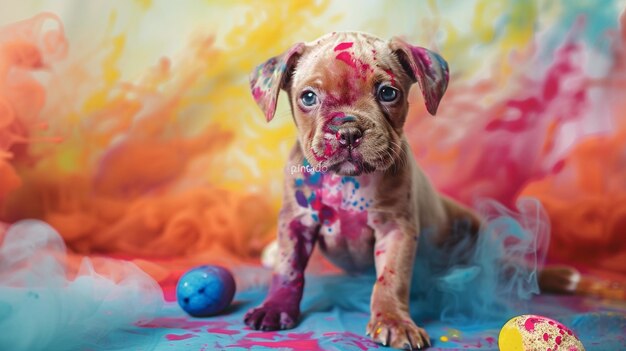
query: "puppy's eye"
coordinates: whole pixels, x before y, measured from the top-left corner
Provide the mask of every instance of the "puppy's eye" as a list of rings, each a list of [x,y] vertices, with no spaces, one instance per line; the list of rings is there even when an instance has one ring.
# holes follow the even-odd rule
[[[383,102],[392,102],[396,100],[399,94],[398,95],[398,90],[394,88],[389,86],[381,85],[378,89],[378,99]]]
[[[309,90],[303,92],[300,98],[303,105],[309,107],[314,106],[318,101],[317,95],[313,92]]]

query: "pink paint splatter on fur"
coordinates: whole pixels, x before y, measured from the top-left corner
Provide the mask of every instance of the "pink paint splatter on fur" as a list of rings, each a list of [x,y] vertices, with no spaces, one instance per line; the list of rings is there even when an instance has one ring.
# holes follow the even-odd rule
[[[385,72],[389,75],[391,82],[392,85],[394,85],[396,84],[395,77],[394,73],[389,69],[385,69]]]
[[[343,122],[341,119],[346,117],[345,113],[341,112],[334,112],[324,116],[325,121],[324,123],[323,130],[325,134],[334,134],[337,141],[340,137],[338,128]],[[337,148],[327,139],[325,137],[324,142],[324,156],[318,156],[313,148],[312,151],[317,161],[322,161],[332,156],[337,152]]]
[[[356,239],[360,238],[362,232],[367,226],[368,211],[353,211],[349,210],[339,209],[338,214],[339,218],[341,218],[341,233],[345,233],[346,237],[349,239]]]
[[[343,42],[339,44],[334,48],[334,52],[335,51],[345,50],[350,48],[353,46],[353,42]]]
[[[335,150],[333,149],[331,144],[327,142],[325,142],[324,154],[325,158],[331,157],[334,154]]]
[[[190,338],[197,337],[197,335],[189,333],[185,333],[187,334],[168,334],[165,336],[167,340],[174,341],[190,339]]]
[[[331,121],[336,118],[340,118],[345,117],[345,113],[343,112],[334,112],[327,115],[327,120]]]
[[[343,199],[343,194],[340,192],[333,193],[327,188],[323,188],[321,191],[321,195],[323,199],[323,203],[331,207],[338,208],[340,207]]]
[[[264,94],[259,87],[255,87],[252,91],[252,94],[256,102],[261,101],[264,95]]]
[[[357,70],[356,62],[355,61],[351,55],[350,53],[344,51],[344,52],[339,53],[335,58],[345,63],[354,69]]]
[[[336,55],[336,59],[340,60],[348,65],[353,69],[356,79],[360,79],[365,80],[367,77],[368,72],[374,72],[370,65],[354,57],[347,51],[343,51]]]

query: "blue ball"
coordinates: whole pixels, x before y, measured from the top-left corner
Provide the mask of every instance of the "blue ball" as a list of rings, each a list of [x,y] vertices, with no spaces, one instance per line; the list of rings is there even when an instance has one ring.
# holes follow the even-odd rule
[[[212,316],[218,314],[228,307],[232,301],[236,289],[235,282],[231,273],[226,269],[220,266],[204,265],[192,269],[186,273],[179,279],[176,290],[177,300],[182,309],[192,316],[199,317],[203,317]]]

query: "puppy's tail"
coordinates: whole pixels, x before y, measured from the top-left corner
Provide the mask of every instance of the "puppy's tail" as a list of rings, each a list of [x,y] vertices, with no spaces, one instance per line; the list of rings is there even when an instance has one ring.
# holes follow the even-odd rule
[[[581,281],[581,275],[575,268],[567,266],[549,266],[542,269],[539,273],[538,283],[541,291],[542,292],[561,294],[572,294],[576,292]]]
[[[583,275],[574,268],[567,266],[553,266],[547,267],[540,271],[539,278],[539,286],[542,292],[561,294],[571,294],[595,297],[605,299],[626,301],[626,282],[612,279],[605,279],[588,275]]]

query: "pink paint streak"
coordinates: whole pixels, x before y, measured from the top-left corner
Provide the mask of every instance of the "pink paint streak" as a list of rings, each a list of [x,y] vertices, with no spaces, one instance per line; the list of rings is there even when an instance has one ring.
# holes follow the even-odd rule
[[[495,339],[492,337],[486,337],[485,339],[488,344],[489,347],[490,345],[490,347],[495,344]]]
[[[277,337],[281,335],[277,332],[252,332],[254,333],[249,333],[244,337],[249,338],[255,338],[260,339],[273,340]]]
[[[389,75],[391,82],[392,85],[395,85],[396,84],[395,77],[394,73],[389,69],[386,69],[385,72]]]
[[[251,348],[257,346],[262,346],[274,349],[288,349],[294,351],[324,351],[319,345],[318,341],[312,338],[313,332],[300,334],[296,333],[290,333],[286,335],[286,339],[282,340],[270,341],[246,340],[240,340],[235,344],[227,346],[228,348],[233,347],[238,347]],[[270,333],[251,333],[247,335],[252,334],[272,334]]]
[[[345,50],[350,48],[353,46],[353,42],[343,42],[339,44],[334,48],[334,52],[335,51]]]
[[[257,346],[262,346],[271,348],[276,349],[290,349],[294,351],[324,351],[318,344],[317,340],[295,340],[273,341],[257,341],[241,340],[234,344],[226,347],[240,347],[251,348]]]
[[[338,54],[337,53],[336,59],[337,59],[345,63],[351,67],[355,70],[357,70],[357,66],[355,61],[349,52],[342,52]]]
[[[207,332],[215,334],[231,335],[235,335],[240,333],[239,331],[235,330],[231,330],[219,328],[210,328],[206,330],[208,331]]]
[[[231,325],[231,324],[227,322],[217,321],[215,323],[214,321],[206,331],[210,333],[215,334],[232,335],[239,334],[239,330],[229,330],[225,328]]]
[[[326,156],[319,156],[314,148],[310,148],[311,151],[317,162],[326,160]]]
[[[168,334],[165,336],[167,340],[174,341],[190,339],[190,338],[197,337],[197,335],[189,333],[185,333],[187,334]]]
[[[156,328],[181,329],[195,331],[199,330],[202,328],[208,328],[207,331],[210,331],[214,329],[224,331],[225,328],[231,325],[229,322],[217,320],[204,321],[196,320],[189,320],[185,318],[175,318],[167,317],[165,318],[159,318],[144,324],[136,324],[139,326],[145,328]]]
[[[357,84],[353,81],[359,79],[366,80],[368,72],[374,72],[370,65],[354,57],[347,51],[343,51],[338,54],[335,58],[345,63],[353,69],[354,78],[348,80],[349,84],[353,86]]]
[[[330,338],[333,343],[339,343],[342,345],[352,345],[358,348],[363,351],[371,349],[378,348],[380,346],[369,339],[353,333],[349,332],[344,332],[340,333],[336,332],[330,332],[322,335]]]

